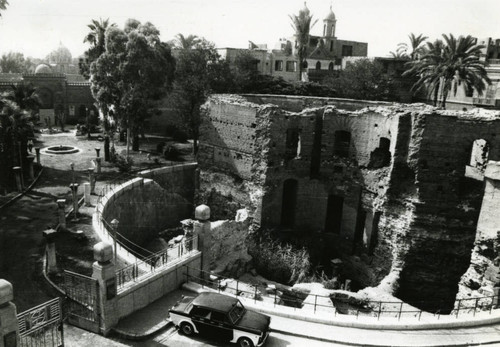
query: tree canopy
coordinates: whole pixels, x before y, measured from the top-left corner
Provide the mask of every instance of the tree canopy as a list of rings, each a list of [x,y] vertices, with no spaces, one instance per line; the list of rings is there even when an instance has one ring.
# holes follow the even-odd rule
[[[16,52],[3,53],[0,59],[0,72],[9,73],[28,73],[35,69],[35,64],[31,58],[25,58],[23,54],[24,53]]]
[[[428,96],[433,95],[434,105],[437,105],[440,92],[441,106],[446,108],[446,101],[450,92],[456,94],[459,86],[463,86],[467,90],[475,89],[480,96],[491,81],[487,74],[485,67],[485,63],[479,59],[485,46],[476,44],[476,40],[469,35],[456,38],[452,34],[448,35],[443,34],[443,40],[437,40],[432,43],[427,43],[420,59],[414,60],[408,63],[408,70],[402,75],[407,76],[416,76],[418,79],[412,88],[415,92],[423,89],[427,91]]]
[[[306,5],[304,3],[304,8],[299,11],[298,15],[290,15],[291,23],[293,30],[294,28],[297,48],[297,54],[299,62],[299,67],[298,71],[299,75],[299,82],[302,78],[302,71],[307,57],[309,45],[310,35],[310,31],[317,21],[318,20],[313,21],[313,17],[310,12]]]
[[[101,18],[98,20],[92,19],[90,24],[86,25],[90,30],[88,34],[84,38],[83,42],[89,43],[91,46],[88,50],[84,52],[83,58],[80,58],[79,65],[79,69],[81,74],[87,78],[89,78],[90,74],[90,67],[91,63],[95,61],[101,54],[105,52],[105,38],[106,30],[111,27],[115,27],[117,25],[109,22],[109,18],[104,20]]]
[[[384,73],[382,65],[378,62],[364,58],[347,64],[345,69],[338,72],[338,74],[329,76],[324,80],[324,84],[335,90],[338,97],[369,100],[391,100],[394,98],[393,87],[394,89],[393,81],[388,75]]]
[[[123,128],[131,131],[137,141],[137,136],[142,130],[146,119],[156,112],[156,103],[165,93],[171,84],[174,70],[175,63],[168,45],[160,41],[158,29],[152,24],[148,22],[143,24],[136,20],[127,20],[123,30],[113,26],[107,29],[105,37],[105,50],[90,67],[91,79],[91,90],[101,109],[106,116],[111,109],[118,123]],[[138,150],[138,141],[134,145],[134,150]]]

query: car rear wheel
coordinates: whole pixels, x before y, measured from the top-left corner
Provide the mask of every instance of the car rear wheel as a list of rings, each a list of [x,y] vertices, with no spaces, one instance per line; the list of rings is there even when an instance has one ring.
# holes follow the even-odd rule
[[[238,345],[241,347],[254,347],[254,345],[252,341],[248,338],[247,337],[243,337],[238,340]]]
[[[187,336],[189,336],[193,334],[194,333],[194,329],[193,326],[189,323],[184,322],[180,324],[180,329],[183,334]]]

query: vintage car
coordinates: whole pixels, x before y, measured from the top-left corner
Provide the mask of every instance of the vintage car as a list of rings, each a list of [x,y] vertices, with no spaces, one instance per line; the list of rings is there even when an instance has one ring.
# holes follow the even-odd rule
[[[170,318],[183,334],[187,335],[191,335],[196,332],[214,337],[218,339],[235,343],[242,347],[248,347],[261,346],[265,343],[270,331],[270,317],[266,315],[246,309],[237,298],[216,293],[204,292],[195,297],[184,297],[179,301],[169,310]]]

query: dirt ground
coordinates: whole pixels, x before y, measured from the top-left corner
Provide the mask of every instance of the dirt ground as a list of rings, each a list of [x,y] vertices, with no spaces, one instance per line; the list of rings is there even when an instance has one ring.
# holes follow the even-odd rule
[[[101,148],[100,154],[102,158],[104,143],[98,139],[98,134],[92,134],[91,141],[85,136],[76,136],[75,128],[69,128],[67,132],[52,134],[38,132],[34,147],[41,147],[41,163],[44,169],[32,190],[14,202],[0,210],[0,277],[12,283],[14,287],[14,301],[19,313],[48,300],[58,294],[46,282],[42,275],[42,256],[45,250],[45,241],[42,235],[43,230],[55,227],[58,223],[56,199],[66,199],[66,207],[70,205],[72,200],[69,186],[72,181],[82,184],[88,182],[88,170],[92,165],[92,161],[96,156],[95,148]],[[92,231],[91,220],[93,206],[81,208],[77,222],[68,221],[68,233],[59,233],[55,243],[59,268],[90,275],[93,258],[92,246],[99,241]],[[143,169],[150,167],[173,164],[156,154],[157,143],[164,142],[175,147],[180,154],[180,160],[187,161],[192,160],[190,143],[174,143],[167,138],[147,136],[141,141],[140,152],[130,152],[134,165],[131,170]],[[102,171],[97,178],[97,187],[124,175],[112,163],[103,162]],[[44,147],[66,145],[78,147],[79,151],[73,154],[49,154],[45,152]],[[125,154],[125,144],[115,141],[116,153]],[[18,193],[12,192],[1,198],[4,202]],[[62,275],[52,276],[56,282],[62,282]],[[80,230],[84,233],[76,236],[76,230]],[[79,196],[83,195],[83,188],[79,189]],[[74,173],[71,169],[70,163],[74,163]]]

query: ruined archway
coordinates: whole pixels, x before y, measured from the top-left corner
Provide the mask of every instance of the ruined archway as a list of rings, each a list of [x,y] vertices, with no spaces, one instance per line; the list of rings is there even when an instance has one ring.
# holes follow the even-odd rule
[[[281,226],[286,227],[292,228],[295,223],[297,196],[298,184],[297,180],[293,179],[286,179],[283,184],[282,206],[281,219]]]

